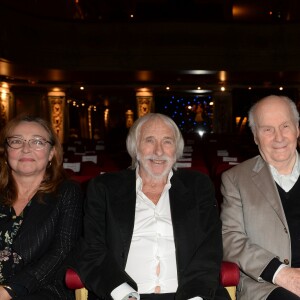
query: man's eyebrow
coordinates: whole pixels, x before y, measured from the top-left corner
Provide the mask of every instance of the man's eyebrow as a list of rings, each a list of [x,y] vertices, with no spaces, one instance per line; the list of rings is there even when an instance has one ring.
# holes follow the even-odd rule
[[[166,136],[164,137],[163,138],[163,139],[174,140],[175,140],[175,138],[171,136]]]

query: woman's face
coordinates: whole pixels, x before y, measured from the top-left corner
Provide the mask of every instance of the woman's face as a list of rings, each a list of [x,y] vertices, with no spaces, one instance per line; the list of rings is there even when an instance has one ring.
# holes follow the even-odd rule
[[[10,137],[18,138],[26,140],[23,144],[19,144],[20,148],[16,149],[7,146],[7,157],[8,163],[12,171],[12,175],[15,177],[22,176],[37,176],[43,177],[46,169],[54,154],[54,148],[48,143],[46,143],[45,147],[39,150],[35,149],[29,145],[28,141],[33,139],[35,141],[32,143],[39,143],[39,141],[49,141],[49,136],[46,130],[39,124],[35,122],[29,122],[23,121],[14,128],[10,134]],[[15,140],[16,142],[19,140]]]

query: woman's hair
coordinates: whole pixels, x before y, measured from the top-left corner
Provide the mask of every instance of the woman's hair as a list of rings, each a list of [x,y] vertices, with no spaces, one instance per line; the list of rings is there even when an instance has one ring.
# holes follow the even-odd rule
[[[17,198],[18,194],[17,186],[7,161],[7,147],[6,138],[10,136],[13,130],[22,122],[34,123],[38,124],[44,128],[48,134],[48,139],[51,144],[50,147],[54,148],[54,154],[45,171],[44,179],[41,183],[37,191],[41,200],[44,193],[50,193],[56,191],[57,186],[67,177],[62,165],[63,159],[63,150],[57,136],[49,123],[45,120],[41,118],[27,115],[21,115],[9,121],[0,133],[0,146],[2,149],[0,156],[0,192],[2,204],[8,205],[12,205]]]
[[[169,117],[165,115],[157,113],[149,113],[144,116],[136,120],[130,129],[127,138],[126,142],[127,150],[132,159],[131,168],[136,168],[138,164],[137,155],[139,150],[137,149],[142,126],[148,121],[154,121],[159,119],[166,123],[167,125],[171,127],[174,133],[175,138],[176,152],[176,160],[182,156],[184,147],[184,141],[181,133],[175,122]]]
[[[248,119],[249,127],[250,127],[253,134],[255,134],[256,130],[255,118],[256,110],[259,104],[264,101],[268,99],[273,99],[271,98],[279,99],[287,104],[289,107],[292,117],[293,121],[297,124],[298,127],[299,121],[299,114],[298,110],[294,101],[293,101],[289,98],[285,96],[271,95],[264,98],[263,98],[254,104],[250,109],[248,113]]]

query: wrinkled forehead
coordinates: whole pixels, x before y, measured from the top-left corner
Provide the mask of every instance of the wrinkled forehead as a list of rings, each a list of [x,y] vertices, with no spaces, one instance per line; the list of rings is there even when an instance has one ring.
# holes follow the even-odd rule
[[[276,100],[272,100],[264,101],[257,106],[254,115],[255,123],[259,126],[270,126],[284,123],[285,122],[295,122],[292,111],[288,104],[282,101],[275,99]]]
[[[146,122],[142,125],[140,133],[140,137],[153,136],[157,136],[162,137],[162,136],[166,137],[175,138],[175,133],[173,128],[172,125],[160,118],[155,118],[157,119],[151,119]]]

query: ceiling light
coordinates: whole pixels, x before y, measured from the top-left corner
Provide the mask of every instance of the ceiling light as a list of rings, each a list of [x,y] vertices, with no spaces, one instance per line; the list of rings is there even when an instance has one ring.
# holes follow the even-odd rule
[[[217,73],[217,71],[205,70],[185,70],[181,72],[184,74],[199,75],[204,75],[213,74]]]

